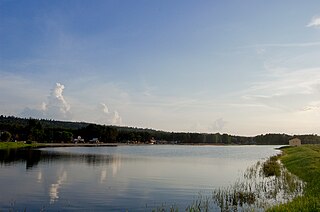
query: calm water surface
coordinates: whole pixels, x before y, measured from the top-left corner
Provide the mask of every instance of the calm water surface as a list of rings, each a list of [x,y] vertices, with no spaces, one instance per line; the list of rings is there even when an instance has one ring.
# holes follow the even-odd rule
[[[22,150],[0,151],[0,211],[7,211],[11,209],[22,211],[26,208],[29,211],[39,211],[43,209],[47,211],[127,211],[150,211],[164,204],[170,206],[174,204],[183,210],[201,195],[208,195],[215,188],[229,185],[238,179],[246,168],[259,160],[264,159],[277,153],[274,146],[199,146],[151,145],[149,146],[88,147],[48,148],[36,150]]]

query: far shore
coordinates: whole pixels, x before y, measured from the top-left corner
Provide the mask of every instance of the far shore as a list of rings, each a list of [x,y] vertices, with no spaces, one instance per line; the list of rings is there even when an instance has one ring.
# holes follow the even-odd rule
[[[115,147],[119,145],[118,143],[85,143],[37,143],[35,147],[38,148],[56,147]]]
[[[128,146],[154,146],[169,145],[200,146],[247,146],[245,145],[233,144],[213,143],[188,143],[168,144],[158,144],[138,143],[36,143],[28,144],[25,142],[22,141],[18,142],[0,142],[0,149],[29,148],[42,148],[63,147],[107,147]]]

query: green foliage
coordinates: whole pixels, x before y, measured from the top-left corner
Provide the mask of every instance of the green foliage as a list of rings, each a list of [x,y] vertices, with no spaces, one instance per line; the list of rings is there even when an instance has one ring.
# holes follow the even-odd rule
[[[285,212],[290,211],[309,212],[315,212],[320,211],[320,202],[318,197],[316,197],[309,195],[305,195],[305,196],[296,198],[292,201],[288,203],[279,205],[268,209],[269,212]]]
[[[10,132],[6,131],[5,131],[1,133],[0,136],[0,140],[4,142],[6,142],[10,141],[10,140],[12,136]]]
[[[268,134],[264,135],[259,135],[254,137],[254,143],[257,144],[274,145],[288,144],[288,140],[289,141],[291,137],[289,135],[283,134]]]
[[[306,185],[303,196],[296,198],[292,201],[286,204],[282,204],[278,206],[272,208],[268,211],[320,211],[320,161],[320,145],[305,145],[298,147],[292,147],[283,149],[285,155],[280,158],[283,163],[287,168],[291,172],[296,175],[304,181]]]
[[[61,132],[60,133],[61,138],[60,136],[61,140],[61,141],[66,142],[72,142],[73,134],[70,132],[66,131],[63,131]]]

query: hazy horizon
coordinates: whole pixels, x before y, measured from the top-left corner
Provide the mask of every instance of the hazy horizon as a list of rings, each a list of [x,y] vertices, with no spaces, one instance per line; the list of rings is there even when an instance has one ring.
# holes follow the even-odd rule
[[[320,134],[320,2],[314,0],[306,2],[285,0],[280,2],[274,0],[266,2],[255,1],[245,4],[239,1],[171,1],[166,0],[156,1],[113,1],[83,1],[79,0],[61,1],[28,1],[0,0],[0,114],[27,117],[72,121],[81,121],[101,124],[148,128],[167,131],[184,132],[226,133],[237,135],[256,135],[268,133],[303,134]]]

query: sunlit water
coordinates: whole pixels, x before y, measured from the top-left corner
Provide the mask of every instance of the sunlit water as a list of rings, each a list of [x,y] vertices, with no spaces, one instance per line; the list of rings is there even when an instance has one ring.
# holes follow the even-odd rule
[[[43,209],[47,211],[68,211],[72,210],[79,211],[150,211],[164,205],[168,207],[174,205],[183,210],[201,195],[210,194],[214,188],[231,185],[241,175],[246,168],[257,161],[278,153],[274,146],[190,146],[168,145],[151,145],[149,146],[88,147],[48,148],[38,150],[0,151],[0,211],[16,210],[39,211]]]

